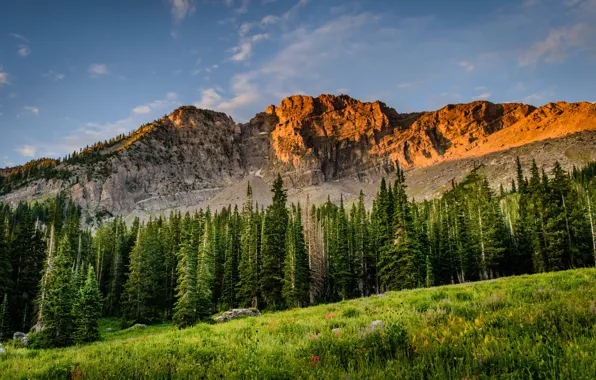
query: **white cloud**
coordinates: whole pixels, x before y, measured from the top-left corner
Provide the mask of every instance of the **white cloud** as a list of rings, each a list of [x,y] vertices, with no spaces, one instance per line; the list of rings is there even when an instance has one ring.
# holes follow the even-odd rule
[[[107,66],[108,65],[95,63],[95,64],[90,65],[88,71],[91,75],[96,76],[106,75],[110,73],[109,72]]]
[[[65,74],[53,71],[54,70],[51,70],[47,72],[49,73],[43,74],[46,78],[47,77],[54,79],[55,81],[59,81],[65,78]]]
[[[284,19],[288,20],[294,17],[300,9],[301,8],[305,7],[310,1],[311,0],[299,0],[299,2],[294,5],[291,9],[284,14]]]
[[[23,57],[25,57],[29,55],[31,51],[29,47],[25,45],[20,45],[19,47],[18,54]]]
[[[220,103],[222,99],[221,95],[217,91],[217,90],[213,88],[208,88],[210,89],[201,90],[201,99],[193,105],[198,108],[207,109],[213,109],[217,107]]]
[[[459,61],[458,64],[461,67],[465,70],[468,71],[473,71],[475,67],[473,64],[467,61]]]
[[[545,40],[539,42],[533,45],[527,50],[521,54],[518,60],[518,64],[522,67],[536,64],[542,60],[550,63],[564,60],[566,56],[570,54],[575,50],[581,50],[584,46],[585,39],[588,29],[586,24],[580,23],[569,28],[551,29]]]
[[[239,8],[235,9],[235,12],[239,14],[243,14],[248,12],[248,7],[250,3],[250,0],[243,0],[241,1],[241,5]]]
[[[492,95],[493,94],[489,92],[485,92],[475,97],[474,99],[479,100],[485,100],[491,97]]]
[[[21,40],[28,43],[29,41],[25,36],[15,33],[8,34],[14,38]]]
[[[234,54],[228,60],[235,61],[240,61],[238,62],[246,61],[251,58],[254,45],[260,41],[267,39],[269,37],[267,33],[262,33],[246,38],[242,39],[239,45],[227,50]]]
[[[36,156],[37,148],[37,147],[29,145],[25,145],[23,146],[14,150],[21,154],[21,155],[25,157],[30,157],[32,158]]]
[[[9,83],[9,74],[6,72],[4,72],[2,67],[0,64],[0,87]]]
[[[268,25],[275,24],[279,21],[279,17],[278,17],[274,15],[270,15],[263,17],[263,18],[260,23],[262,25]]]
[[[132,112],[136,114],[148,114],[154,110],[167,108],[169,107],[173,107],[178,104],[178,96],[175,92],[170,92],[166,94],[165,99],[159,100],[142,105],[133,108]]]
[[[24,110],[29,112],[34,115],[39,116],[39,109],[37,107],[33,106],[26,106],[22,108],[24,109]]]
[[[171,12],[175,22],[179,23],[184,20],[187,16],[191,15],[195,10],[194,0],[169,0],[172,6]]]

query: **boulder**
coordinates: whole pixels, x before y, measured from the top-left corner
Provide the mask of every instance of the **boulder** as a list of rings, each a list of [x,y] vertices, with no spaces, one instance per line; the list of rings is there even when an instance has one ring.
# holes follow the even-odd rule
[[[382,330],[384,327],[384,323],[380,320],[376,320],[372,322],[371,321],[370,330],[373,331]]]
[[[147,327],[147,325],[143,324],[135,324],[135,325],[131,327],[134,329],[146,329]]]
[[[28,347],[30,342],[27,334],[26,334],[22,332],[15,332],[13,335],[13,340],[17,341],[21,341],[22,344],[26,347]]]
[[[233,310],[225,312],[221,315],[215,318],[215,322],[220,323],[226,322],[228,321],[246,317],[254,317],[262,315],[258,310],[254,309],[233,309]]]
[[[2,344],[0,344],[0,356],[6,354],[6,350],[2,347]]]

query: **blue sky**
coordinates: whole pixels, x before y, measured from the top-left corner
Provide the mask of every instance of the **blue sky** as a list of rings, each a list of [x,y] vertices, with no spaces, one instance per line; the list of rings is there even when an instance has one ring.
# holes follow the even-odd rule
[[[292,0],[88,0],[82,1],[2,0],[0,18],[0,166],[20,164],[37,157],[59,157],[91,143],[125,133],[159,117],[184,104],[223,111],[241,123],[290,94],[346,93],[363,101],[381,100],[402,112],[438,109],[446,104],[485,99],[495,102],[523,102],[540,106],[551,101],[596,101],[596,0]]]

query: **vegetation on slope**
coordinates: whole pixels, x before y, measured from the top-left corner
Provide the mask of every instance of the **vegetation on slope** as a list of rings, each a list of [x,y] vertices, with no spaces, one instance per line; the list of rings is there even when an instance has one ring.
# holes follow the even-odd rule
[[[593,356],[596,349],[596,288],[596,269],[580,269],[571,271],[496,279],[477,283],[396,292],[338,303],[274,313],[217,325],[203,324],[181,331],[170,325],[158,325],[143,329],[128,329],[117,331],[117,324],[102,324],[102,341],[88,345],[62,349],[38,350],[25,349],[9,343],[6,355],[0,356],[0,379],[56,379],[60,378],[119,379],[286,379],[290,378],[333,379],[477,379],[496,378],[519,379],[592,379],[596,377],[596,362]],[[383,326],[372,327],[371,322],[381,320]]]

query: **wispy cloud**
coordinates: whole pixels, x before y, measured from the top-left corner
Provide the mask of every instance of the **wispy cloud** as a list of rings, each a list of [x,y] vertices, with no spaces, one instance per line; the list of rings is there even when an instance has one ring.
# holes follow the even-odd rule
[[[133,108],[132,112],[136,114],[146,114],[150,113],[155,110],[159,109],[163,109],[168,107],[172,107],[178,104],[178,96],[175,92],[170,92],[166,94],[165,99],[158,100],[142,105]]]
[[[473,71],[475,67],[474,64],[471,63],[467,61],[459,61],[458,64],[460,67],[467,71]]]
[[[538,42],[521,54],[518,60],[518,64],[522,67],[536,64],[543,60],[550,63],[564,60],[567,56],[573,52],[584,48],[585,38],[589,27],[585,23],[580,23],[568,28],[551,29],[545,40]]]
[[[484,100],[489,99],[492,95],[492,93],[490,92],[485,92],[473,98],[476,100]]]
[[[34,158],[35,157],[37,152],[37,148],[36,146],[28,145],[24,145],[24,146],[16,148],[14,149],[23,156],[26,157]]]
[[[23,57],[24,57],[28,56],[31,52],[30,48],[29,47],[24,45],[20,45],[19,47],[18,54]]]
[[[195,9],[194,0],[169,0],[172,7],[171,12],[175,22],[177,23],[181,22],[188,16],[194,13],[196,8]]]
[[[240,62],[247,61],[252,55],[253,48],[255,44],[263,40],[268,39],[269,35],[265,33],[261,33],[247,38],[243,38],[240,43],[236,46],[227,50],[234,54],[228,60]]]
[[[89,68],[88,67],[88,72],[93,76],[97,76],[108,75],[109,71],[106,64],[102,64],[96,63],[95,64],[91,64]]]
[[[26,37],[20,34],[14,33],[10,33],[9,35],[14,38],[28,43],[29,41]]]
[[[24,110],[36,116],[39,116],[39,109],[37,107],[33,106],[27,106],[23,107]]]
[[[244,14],[248,12],[248,7],[250,4],[250,0],[241,0],[241,5],[239,8],[235,9],[235,12],[239,14]]]
[[[200,91],[201,95],[201,99],[194,104],[197,108],[208,109],[212,109],[218,106],[222,100],[222,96],[218,93],[216,89],[212,88],[208,88]]]
[[[292,8],[283,15],[284,19],[288,20],[294,17],[300,9],[304,7],[310,3],[310,0],[299,0]]]
[[[65,74],[51,70],[46,73],[42,75],[45,77],[48,77],[54,79],[55,81],[59,81],[65,78]]]
[[[3,71],[3,68],[0,64],[0,87],[4,85],[9,84],[9,75],[8,73]]]

